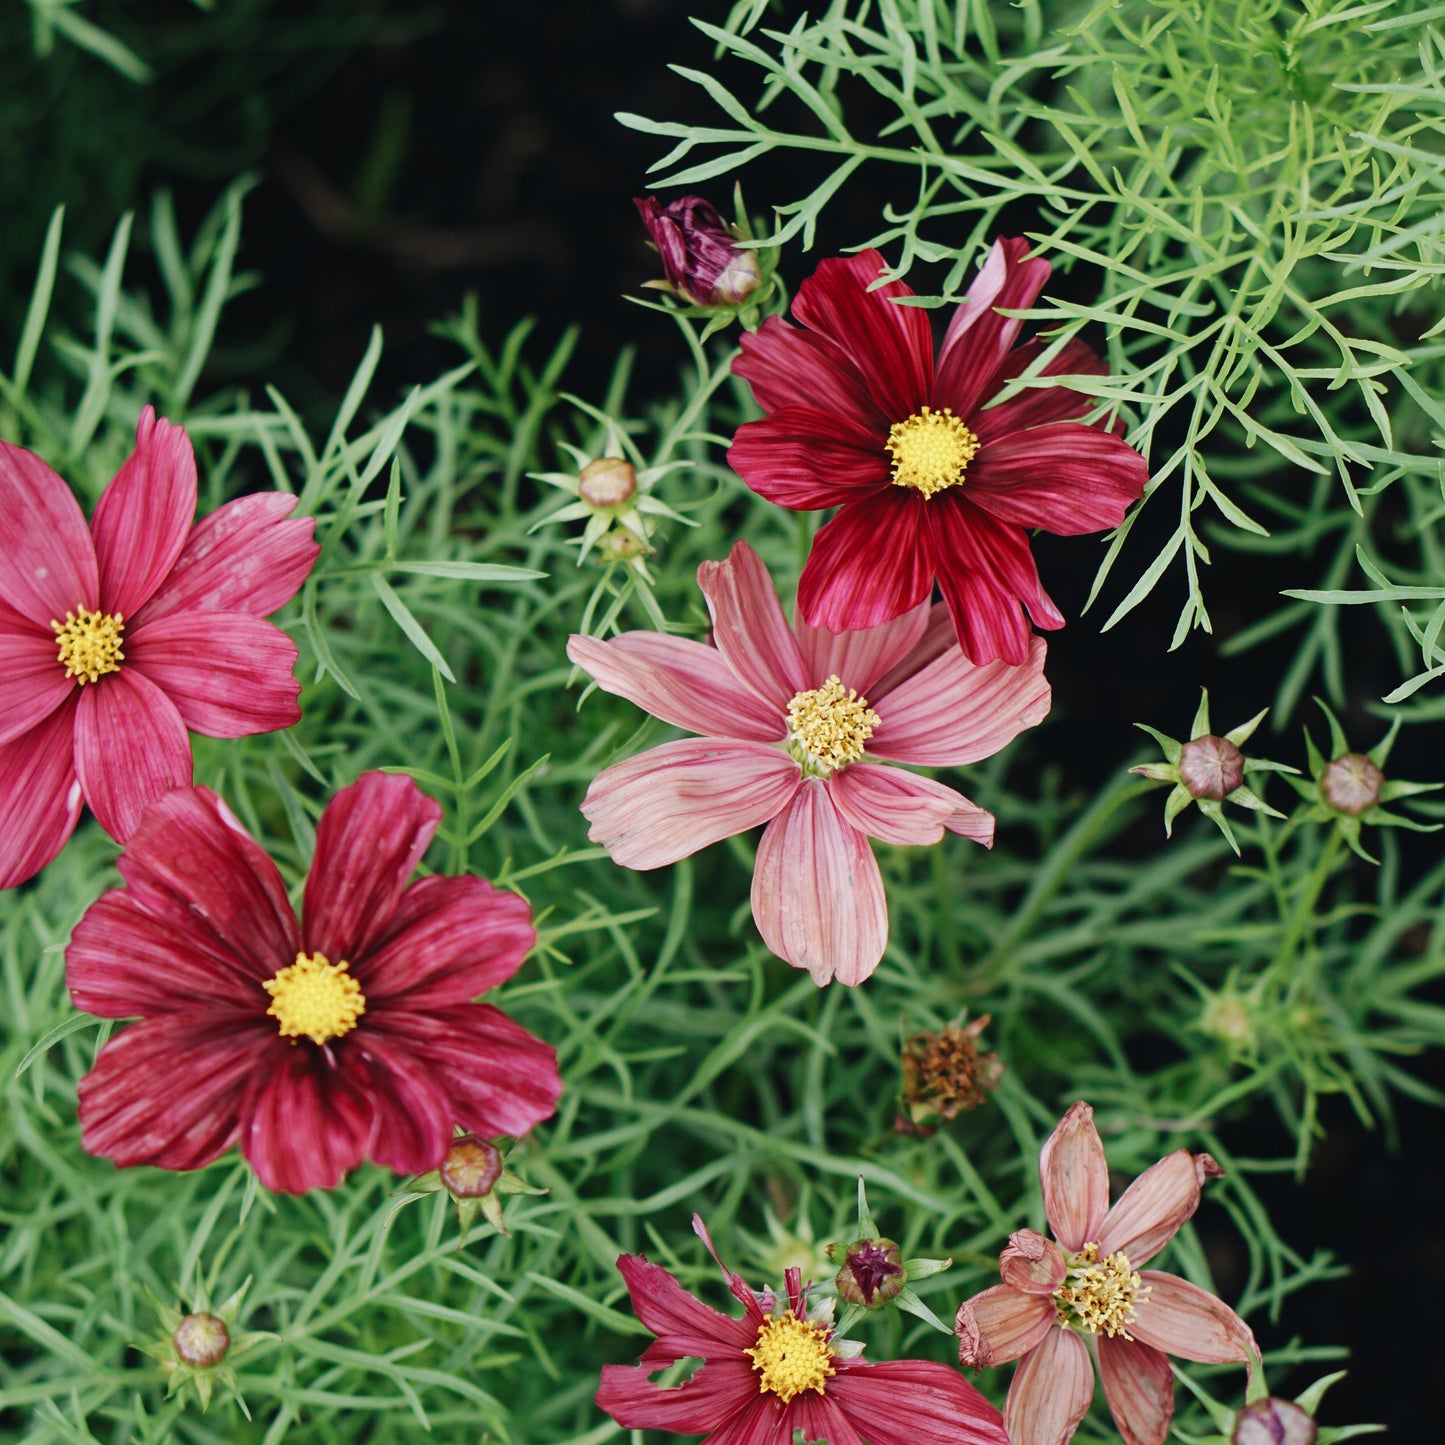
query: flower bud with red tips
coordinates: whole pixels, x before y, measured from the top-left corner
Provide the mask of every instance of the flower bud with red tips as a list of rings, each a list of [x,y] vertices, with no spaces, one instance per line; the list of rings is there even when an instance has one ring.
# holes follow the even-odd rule
[[[1229,1445],[1316,1445],[1318,1427],[1309,1413],[1298,1404],[1290,1401],[1268,1397],[1253,1401],[1238,1413]]]
[[[860,1238],[846,1247],[842,1267],[836,1276],[835,1285],[840,1298],[850,1304],[859,1304],[869,1309],[881,1308],[899,1295],[907,1283],[907,1275],[898,1244],[893,1239],[881,1238]]]
[[[650,284],[670,291],[684,301],[703,308],[740,307],[758,289],[765,277],[755,250],[738,248],[734,232],[728,228],[715,207],[698,196],[683,196],[663,205],[652,197],[634,197],[634,203],[662,260],[666,282]]]

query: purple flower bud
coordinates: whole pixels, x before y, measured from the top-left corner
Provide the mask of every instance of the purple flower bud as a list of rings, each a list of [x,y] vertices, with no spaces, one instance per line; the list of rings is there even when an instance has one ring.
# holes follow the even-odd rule
[[[1230,1445],[1315,1445],[1318,1433],[1316,1423],[1305,1410],[1293,1402],[1265,1397],[1242,1409],[1237,1416]]]
[[[1356,753],[1347,753],[1332,761],[1325,769],[1320,779],[1320,795],[1325,804],[1334,811],[1353,817],[1359,816],[1378,804],[1385,779],[1382,771],[1369,757]]]
[[[454,1140],[439,1170],[440,1181],[456,1199],[477,1199],[488,1196],[503,1174],[502,1156],[497,1148],[489,1142],[468,1134]]]
[[[227,1325],[219,1316],[206,1312],[185,1315],[171,1337],[177,1358],[184,1364],[199,1369],[213,1368],[223,1360],[230,1347],[231,1340]]]
[[[579,473],[579,493],[583,500],[595,507],[616,507],[629,500],[636,493],[636,471],[624,458],[605,456],[590,461]]]
[[[847,1247],[843,1265],[836,1278],[835,1284],[839,1297],[849,1304],[861,1304],[870,1309],[882,1307],[898,1295],[906,1284],[907,1276],[902,1264],[900,1247],[894,1241],[884,1238],[860,1239]]]
[[[1226,738],[1208,734],[1192,739],[1181,748],[1177,766],[1180,781],[1194,799],[1220,801],[1242,784],[1244,773],[1244,757],[1238,748]]]
[[[739,306],[761,283],[762,273],[755,251],[736,248],[733,236],[714,207],[698,196],[683,196],[663,206],[654,197],[634,198],[634,202],[660,255],[666,279],[672,289],[685,300],[702,307]]]

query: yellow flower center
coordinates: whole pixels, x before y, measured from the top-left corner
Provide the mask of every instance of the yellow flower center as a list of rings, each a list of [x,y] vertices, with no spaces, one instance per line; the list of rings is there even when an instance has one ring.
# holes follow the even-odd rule
[[[266,1014],[278,1019],[280,1036],[296,1039],[306,1036],[319,1045],[350,1032],[367,1006],[358,982],[348,973],[349,965],[344,959],[333,966],[325,955],[298,953],[294,963],[282,969],[262,986],[274,999]]]
[[[1069,1267],[1065,1281],[1053,1294],[1059,1324],[1133,1341],[1126,1327],[1136,1319],[1136,1306],[1150,1291],[1150,1287],[1142,1285],[1140,1273],[1133,1271],[1125,1254],[1115,1253],[1100,1260],[1098,1243],[1089,1242],[1079,1253],[1068,1257]]]
[[[867,743],[880,722],[879,716],[854,689],[844,689],[838,676],[834,673],[821,687],[798,692],[788,705],[789,751],[803,766],[806,774],[823,776],[862,757]]]
[[[67,611],[64,623],[51,619],[50,625],[55,632],[58,645],[57,660],[64,665],[67,677],[77,677],[81,685],[97,681],[101,676],[118,671],[124,658],[121,648],[124,618],[121,614],[106,614],[81,608],[77,612]]]
[[[783,1314],[765,1319],[759,1328],[755,1345],[743,1351],[752,1358],[759,1377],[759,1393],[771,1392],[787,1402],[808,1389],[823,1394],[825,1380],[834,1375],[833,1352],[828,1346],[826,1328],[820,1324],[800,1319],[790,1310]]]
[[[936,412],[926,405],[903,421],[893,424],[885,447],[893,455],[892,480],[895,485],[912,487],[928,498],[937,492],[962,482],[967,465],[978,452],[979,440],[949,408]]]

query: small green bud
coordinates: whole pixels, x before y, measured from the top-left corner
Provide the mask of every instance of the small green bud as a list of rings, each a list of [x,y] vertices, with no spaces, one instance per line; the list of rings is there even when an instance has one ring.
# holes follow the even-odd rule
[[[1319,785],[1321,800],[1333,811],[1351,817],[1358,817],[1380,803],[1385,776],[1380,767],[1365,754],[1345,753],[1332,761],[1323,771]]]

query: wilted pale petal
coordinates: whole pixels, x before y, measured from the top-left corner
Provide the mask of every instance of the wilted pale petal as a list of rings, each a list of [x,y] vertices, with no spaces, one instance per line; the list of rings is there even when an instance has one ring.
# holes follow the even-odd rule
[[[1010,1235],[1009,1243],[1000,1254],[1000,1271],[1005,1283],[1027,1293],[1049,1295],[1063,1283],[1067,1270],[1066,1262],[1057,1244],[1045,1236],[1031,1229],[1022,1229]]]
[[[1125,1445],[1162,1445],[1168,1434],[1174,1406],[1174,1378],[1166,1357],[1156,1349],[1121,1335],[1111,1337],[1100,1334],[1096,1339],[1100,1380],[1108,1406]]]
[[[1011,1445],[1066,1445],[1089,1407],[1093,1397],[1094,1373],[1088,1350],[1078,1335],[1068,1328],[1055,1328],[1019,1362],[1009,1391],[1004,1412],[1004,1425]]]
[[[1071,1107],[1042,1147],[1039,1169],[1046,1215],[1060,1245],[1071,1254],[1080,1250],[1086,1242],[1096,1241],[1108,1208],[1108,1173],[1104,1150],[1093,1120],[1093,1110],[1087,1103],[1077,1102]]]
[[[1136,1319],[1129,1328],[1138,1340],[1176,1357],[1207,1363],[1251,1363],[1260,1353],[1250,1329],[1232,1309],[1203,1289],[1173,1275],[1147,1270],[1141,1272],[1141,1281],[1150,1291],[1136,1306]]]
[[[1221,1177],[1223,1172],[1208,1154],[1193,1155],[1183,1148],[1165,1157],[1136,1177],[1111,1209],[1098,1236],[1101,1256],[1121,1251],[1136,1269],[1153,1257],[1192,1215],[1199,1204],[1201,1186],[1206,1179]]]
[[[1027,1293],[1009,1284],[1000,1284],[985,1290],[962,1303],[955,1315],[954,1332],[958,1338],[960,1363],[966,1368],[986,1368],[1006,1363],[1026,1354],[1042,1342],[1049,1333],[1057,1331],[1056,1308],[1049,1294]]]

